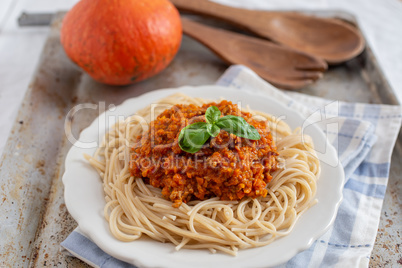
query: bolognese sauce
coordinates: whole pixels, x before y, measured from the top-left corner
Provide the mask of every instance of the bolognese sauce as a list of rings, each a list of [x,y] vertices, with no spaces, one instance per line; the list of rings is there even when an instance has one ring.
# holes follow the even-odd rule
[[[267,193],[266,185],[272,178],[271,173],[277,169],[277,154],[275,145],[270,131],[267,122],[253,119],[251,114],[240,110],[236,104],[225,100],[218,103],[209,103],[199,106],[193,104],[187,105],[176,105],[160,114],[155,120],[151,122],[149,130],[136,138],[136,147],[131,149],[130,170],[131,174],[136,177],[142,177],[146,183],[161,189],[164,197],[172,201],[174,207],[179,207],[182,202],[186,203],[191,200],[203,200],[213,197],[218,197],[222,200],[239,200],[245,197],[255,198],[260,196],[265,197]],[[223,130],[215,137],[211,137],[197,153],[188,153],[182,150],[177,142],[181,129],[190,124],[198,122],[205,122],[205,113],[209,106],[216,106],[221,112],[221,116],[230,115],[240,116],[257,129],[261,137],[258,141],[238,137]]]

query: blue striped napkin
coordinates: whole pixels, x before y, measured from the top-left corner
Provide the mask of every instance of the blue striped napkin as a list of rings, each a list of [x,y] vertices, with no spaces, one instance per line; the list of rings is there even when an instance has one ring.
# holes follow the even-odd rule
[[[335,222],[329,231],[317,240],[309,249],[298,254],[281,267],[314,267],[323,266],[368,267],[369,259],[375,240],[383,201],[388,180],[391,154],[401,125],[402,111],[400,106],[380,105],[341,102],[328,100],[297,93],[285,93],[268,84],[247,67],[237,65],[229,68],[217,82],[217,85],[230,87],[240,90],[247,90],[267,94],[291,108],[298,111],[307,118],[321,122],[329,140],[338,151],[339,158],[345,170],[345,183],[343,193],[344,198],[338,212]],[[133,267],[106,254],[80,232],[78,227],[61,245],[63,251],[74,256],[95,267]]]

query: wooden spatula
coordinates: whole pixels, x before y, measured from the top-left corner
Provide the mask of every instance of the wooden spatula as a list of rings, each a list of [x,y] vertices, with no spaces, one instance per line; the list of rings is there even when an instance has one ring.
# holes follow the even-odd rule
[[[200,42],[209,48],[217,55],[226,62],[230,64],[242,64],[249,67],[264,79],[281,88],[288,89],[298,89],[309,85],[322,76],[322,72],[327,69],[327,65],[325,61],[321,59],[293,49],[284,47],[263,39],[248,36],[220,29],[207,26],[182,17],[183,29],[184,33]]]

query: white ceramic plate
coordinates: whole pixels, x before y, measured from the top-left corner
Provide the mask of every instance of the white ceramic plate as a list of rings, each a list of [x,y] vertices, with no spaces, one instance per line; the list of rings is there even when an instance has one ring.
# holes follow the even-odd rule
[[[63,180],[65,187],[65,200],[68,210],[78,223],[81,231],[99,246],[105,252],[117,258],[140,267],[172,267],[176,268],[199,267],[265,267],[277,265],[287,261],[299,252],[306,249],[320,236],[327,230],[334,221],[337,210],[342,198],[342,189],[344,178],[344,173],[340,164],[334,166],[325,163],[337,163],[337,154],[334,148],[327,143],[323,132],[313,125],[306,131],[321,148],[316,149],[320,151],[326,150],[326,161],[321,161],[322,172],[318,182],[317,195],[318,203],[302,215],[289,235],[279,239],[267,246],[239,251],[237,256],[233,257],[222,253],[213,254],[206,250],[192,250],[184,249],[176,252],[171,243],[161,243],[145,238],[132,242],[121,242],[113,237],[103,216],[103,210],[105,203],[101,180],[96,172],[83,157],[84,152],[91,155],[95,152],[96,148],[84,149],[74,145],[67,155]],[[117,118],[116,116],[130,116],[140,109],[159,99],[177,92],[182,92],[190,96],[212,99],[224,98],[236,103],[241,101],[243,106],[248,104],[253,109],[284,117],[286,122],[293,128],[301,126],[305,120],[297,112],[293,111],[279,103],[269,97],[243,91],[216,86],[204,86],[200,87],[187,87],[154,91],[132,99],[127,100],[112,112],[108,111],[102,114],[86,129],[81,134],[79,140],[87,142],[96,141],[105,134],[107,129],[113,122],[107,123],[106,118]]]

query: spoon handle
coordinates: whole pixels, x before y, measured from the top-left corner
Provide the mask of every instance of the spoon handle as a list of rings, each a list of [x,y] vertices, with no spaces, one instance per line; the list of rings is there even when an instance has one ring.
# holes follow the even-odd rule
[[[208,16],[214,18],[220,19],[234,24],[243,28],[247,26],[247,21],[255,19],[256,13],[259,11],[244,9],[236,8],[219,4],[206,0],[199,0],[195,1],[185,0],[170,0],[179,10],[189,12],[196,14]]]
[[[223,60],[228,63],[232,63],[230,59],[230,53],[226,53],[221,49],[233,41],[234,34],[229,34],[225,31],[206,26],[186,18],[181,17],[182,23],[182,27],[183,33],[192,38],[196,40],[210,49],[218,56]]]

